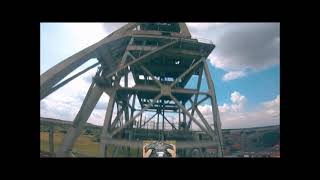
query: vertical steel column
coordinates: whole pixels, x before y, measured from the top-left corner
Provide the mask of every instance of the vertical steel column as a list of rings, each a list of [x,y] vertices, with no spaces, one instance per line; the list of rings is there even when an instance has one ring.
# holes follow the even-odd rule
[[[142,113],[141,113],[139,123],[141,129],[141,127],[142,115]],[[137,124],[138,124],[138,123],[137,122]]]
[[[201,69],[199,73],[197,85],[197,91],[200,91],[201,82],[202,78],[203,71],[203,67],[199,67],[199,69]],[[194,104],[193,102],[192,105],[192,109],[191,113],[192,117],[194,115],[195,107],[197,103],[198,98],[198,94],[195,94]],[[190,122],[189,120],[187,127],[189,129],[191,125],[192,120],[190,118]]]
[[[133,95],[133,100],[132,104],[131,108],[132,106],[131,110],[130,119],[132,119],[134,114],[135,108],[135,106],[136,94]]]
[[[159,94],[150,102],[142,109],[141,109],[139,113],[137,114],[120,128],[114,130],[114,132],[113,130],[111,134],[112,136],[118,133],[128,126],[131,123],[146,110],[152,106],[156,101],[157,103],[158,98],[159,100],[162,95],[161,94],[161,93]]]
[[[111,125],[111,129],[115,128],[119,123],[119,127],[120,126],[120,122],[122,118],[123,109],[122,109],[119,111],[118,107],[117,110],[118,111],[116,116],[114,120]]]
[[[54,152],[54,127],[53,126],[55,125],[49,125],[49,152],[53,154]]]
[[[212,108],[213,117],[214,123],[214,129],[218,137],[219,142],[218,145],[218,157],[223,157],[223,143],[221,127],[221,123],[219,114],[218,105],[216,100],[216,96],[215,92],[214,85],[213,81],[211,77],[207,62],[203,62],[205,74],[209,90],[210,97]]]
[[[158,131],[159,129],[159,113],[157,113],[157,125],[156,126]]]
[[[102,130],[101,136],[100,151],[100,156],[102,157],[106,157],[107,147],[105,143],[103,143],[103,140],[106,139],[111,138],[108,136],[109,126],[110,122],[111,122],[113,111],[115,101],[116,91],[112,91],[110,95],[110,96],[109,100],[105,117],[104,124]]]
[[[172,100],[177,104],[175,105],[178,105],[184,113],[184,114],[188,115],[188,117],[194,121],[199,127],[202,131],[206,132],[209,136],[211,136],[210,132],[202,125],[192,116],[191,115],[187,110],[184,105],[183,105],[171,94],[169,95]]]
[[[164,131],[164,119],[165,121],[164,116],[164,107],[162,110],[162,115],[163,113],[162,117],[163,115],[162,122],[162,131]]]
[[[184,125],[183,130],[187,129],[186,128],[186,116],[185,112],[182,111],[183,117],[183,123]],[[185,103],[184,106],[185,108]]]
[[[112,157],[116,157],[116,156],[118,152],[119,147],[118,146],[114,146],[113,152],[112,153]]]
[[[162,122],[162,140],[164,140],[164,132],[165,134],[164,127],[164,119],[165,121],[164,112],[164,107],[163,107],[162,112],[162,117],[163,115]],[[163,104],[165,103],[162,103],[162,107],[163,106],[165,106]]]
[[[68,154],[72,149],[74,143],[75,143],[76,139],[80,134],[81,127],[85,126],[85,125],[93,110],[101,96],[103,92],[103,90],[98,86],[93,83],[90,87],[83,103],[73,123],[73,126],[69,129],[67,133],[64,137],[63,141],[57,153],[58,158],[59,157],[64,157],[68,156]]]
[[[182,129],[180,128],[181,120],[181,109],[179,107],[178,112],[179,116],[178,129],[178,130]]]
[[[131,98],[128,98],[123,101],[123,106],[125,106],[124,109],[125,118],[125,122],[129,121],[129,112],[128,108],[129,100]],[[128,74],[126,71],[125,78],[125,87],[128,87]]]

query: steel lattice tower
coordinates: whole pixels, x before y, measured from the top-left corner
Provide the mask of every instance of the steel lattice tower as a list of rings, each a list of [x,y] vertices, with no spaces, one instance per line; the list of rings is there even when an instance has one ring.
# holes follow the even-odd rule
[[[108,145],[142,148],[142,138],[133,137],[133,131],[144,135],[144,126],[157,115],[156,132],[165,132],[164,121],[172,125],[171,134],[179,134],[188,135],[192,121],[209,137],[205,140],[190,138],[179,139],[174,136],[169,137],[162,134],[162,139],[175,140],[177,149],[217,147],[217,157],[223,157],[223,144],[220,119],[213,81],[210,74],[206,60],[216,45],[211,42],[204,42],[197,39],[193,39],[185,23],[129,23],[109,35],[105,38],[75,54],[56,65],[41,75],[40,100],[85,72],[94,67],[100,65],[78,113],[75,118],[71,127],[65,136],[56,156],[67,156],[72,149],[74,143],[103,93],[107,93],[110,97],[108,103],[100,140],[100,156],[105,158]],[[198,105],[209,99],[211,104],[214,126],[212,128],[198,108]],[[98,63],[93,65],[64,81],[59,82],[74,70],[92,58],[98,59]],[[176,113],[183,116],[182,122],[176,127],[173,122],[166,118],[166,113]],[[193,75],[197,77],[197,86],[193,89],[187,89],[186,85]],[[200,92],[203,71],[208,88],[208,92]],[[128,87],[128,73],[132,73],[136,86]],[[154,113],[153,117],[143,121],[142,114],[148,111]],[[117,110],[116,117],[112,117],[115,105]],[[124,86],[119,85],[122,77],[125,81]],[[159,122],[160,114],[162,118],[162,128]],[[136,101],[140,102],[140,108],[137,108]],[[192,105],[187,108],[187,101]],[[148,139],[153,139],[151,134]]]

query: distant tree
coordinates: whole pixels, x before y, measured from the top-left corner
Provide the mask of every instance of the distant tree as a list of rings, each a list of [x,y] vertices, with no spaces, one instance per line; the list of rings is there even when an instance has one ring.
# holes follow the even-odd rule
[[[40,132],[48,132],[49,130],[48,126],[44,125],[40,125]]]
[[[224,144],[228,146],[232,145],[232,142],[230,140],[226,140]]]
[[[93,132],[90,128],[86,128],[84,134],[91,135],[93,134]]]
[[[187,126],[186,122],[181,122],[180,125],[181,128],[184,129],[187,127]]]
[[[59,130],[59,132],[64,133],[64,134],[68,132],[66,131],[68,130],[63,129]]]
[[[267,132],[269,133],[265,133],[262,137],[262,140],[264,147],[271,147],[278,143],[280,139],[280,134],[277,132]]]
[[[234,146],[236,149],[240,149],[241,147],[242,146],[238,143],[239,144],[235,144]]]
[[[96,142],[100,142],[100,134],[95,134],[94,137],[95,137],[93,141]]]

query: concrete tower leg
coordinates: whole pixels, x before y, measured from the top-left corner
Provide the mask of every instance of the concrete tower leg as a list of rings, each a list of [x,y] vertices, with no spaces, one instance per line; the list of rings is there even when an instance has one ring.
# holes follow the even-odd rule
[[[66,157],[72,149],[74,143],[76,139],[80,134],[80,132],[81,128],[85,125],[95,106],[100,98],[103,92],[103,90],[99,87],[93,83],[90,87],[82,105],[73,123],[73,125],[68,131],[64,138],[62,143],[57,153],[58,158],[59,157]]]

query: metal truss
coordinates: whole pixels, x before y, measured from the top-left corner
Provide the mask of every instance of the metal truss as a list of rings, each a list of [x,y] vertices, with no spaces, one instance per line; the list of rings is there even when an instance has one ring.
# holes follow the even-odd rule
[[[176,50],[184,44],[182,43],[197,44],[199,43],[190,39],[190,34],[184,23],[178,23],[183,28],[181,37],[170,37],[145,35],[135,30],[139,23],[129,23],[99,42],[74,55],[53,67],[41,76],[40,101],[53,92],[90,69],[100,64],[99,70],[94,77],[79,111],[67,133],[66,133],[57,153],[57,157],[64,157],[68,156],[77,138],[80,134],[80,130],[85,126],[88,119],[101,96],[104,93],[108,94],[110,98],[106,107],[106,112],[100,140],[100,157],[107,157],[107,146],[112,145],[117,146],[112,153],[112,157],[116,155],[120,147],[135,148],[142,148],[142,140],[137,140],[133,138],[132,134],[127,138],[123,138],[121,134],[127,129],[133,130],[145,128],[145,126],[157,116],[156,130],[165,131],[164,124],[166,121],[171,127],[173,131],[187,131],[191,129],[192,122],[198,126],[204,133],[208,135],[209,139],[201,141],[186,140],[177,141],[177,149],[218,146],[217,157],[223,157],[223,141],[221,131],[221,125],[214,87],[213,81],[210,74],[206,60],[206,55],[202,52],[186,50],[187,49]],[[167,52],[172,53],[181,53],[184,55],[198,57],[193,60],[188,67],[181,70],[174,69],[178,74],[174,80],[168,83],[154,74],[159,72],[149,69],[153,67],[147,64],[157,61],[157,58],[164,56]],[[213,122],[213,129],[209,124],[207,120],[197,107],[207,100],[209,100],[212,108]],[[99,62],[89,67],[70,78],[58,84],[57,83],[78,67],[91,58],[97,58]],[[159,38],[165,42],[158,41],[163,44],[155,47],[141,46],[134,45],[135,38]],[[128,87],[128,77],[129,73],[135,74],[138,71],[144,74],[146,84],[139,83],[132,87]],[[187,83],[191,76],[196,74],[198,77],[196,89],[187,89],[182,84]],[[179,122],[178,127],[165,116],[168,111],[179,114]],[[112,55],[113,47],[120,43],[119,48],[125,46],[124,52],[119,56]],[[204,92],[200,91],[203,72],[205,76],[208,88],[208,92]],[[151,117],[143,121],[142,115],[148,111],[155,112]],[[141,96],[145,94],[150,94],[150,98],[144,101]],[[181,122],[180,115],[183,116],[184,127],[180,126]],[[124,87],[120,86],[120,80],[124,77]],[[161,129],[159,118],[161,114],[162,120],[162,127]],[[116,116],[112,117],[116,105]],[[137,108],[137,98],[141,108]],[[191,102],[191,106],[187,107],[187,102]],[[205,97],[199,100],[200,95]],[[195,118],[196,113],[200,119]],[[53,151],[52,146],[49,151]]]

